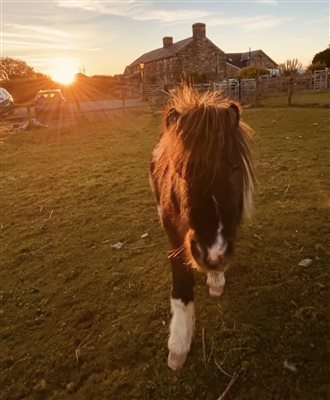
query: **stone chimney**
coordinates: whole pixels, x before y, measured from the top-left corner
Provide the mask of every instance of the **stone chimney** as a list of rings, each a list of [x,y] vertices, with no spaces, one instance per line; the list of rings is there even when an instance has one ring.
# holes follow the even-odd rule
[[[206,37],[206,25],[203,23],[196,23],[192,25],[193,37],[195,39],[202,39]]]
[[[163,37],[163,48],[166,48],[171,46],[172,44],[173,46],[173,37]]]

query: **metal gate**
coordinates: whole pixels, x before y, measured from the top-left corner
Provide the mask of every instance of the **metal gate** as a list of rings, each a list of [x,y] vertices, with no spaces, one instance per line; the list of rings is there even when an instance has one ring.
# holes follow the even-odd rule
[[[313,86],[314,90],[318,90],[327,89],[328,85],[328,71],[327,69],[325,70],[316,70],[314,73],[314,84]]]

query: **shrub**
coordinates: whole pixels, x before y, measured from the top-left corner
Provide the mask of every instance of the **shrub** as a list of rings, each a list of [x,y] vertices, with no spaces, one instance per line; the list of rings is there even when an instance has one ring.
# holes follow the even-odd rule
[[[288,59],[283,63],[279,64],[279,66],[280,74],[284,76],[293,76],[298,74],[303,68],[303,66],[301,62],[297,59]]]
[[[257,66],[249,66],[241,69],[238,74],[238,78],[241,79],[250,79],[258,77],[256,76],[266,75],[268,74],[268,70],[265,68]]]
[[[328,48],[314,55],[312,62],[313,64],[317,64],[319,63],[329,68],[330,66],[330,48]]]
[[[317,62],[319,63],[313,63],[308,66],[306,70],[307,75],[308,74],[312,74],[317,70],[324,70],[326,67],[327,66],[323,63]]]

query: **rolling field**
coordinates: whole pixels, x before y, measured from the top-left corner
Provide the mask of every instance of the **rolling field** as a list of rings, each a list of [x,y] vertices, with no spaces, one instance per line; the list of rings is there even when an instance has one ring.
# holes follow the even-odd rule
[[[294,92],[292,98],[292,105],[302,107],[317,107],[322,106],[320,107],[330,106],[330,91],[309,91],[307,92]],[[269,107],[287,107],[288,102],[286,93],[285,95],[282,95],[274,97],[268,97],[270,98],[265,97],[260,100],[261,105]]]
[[[219,299],[209,298],[205,276],[196,273],[196,328],[191,352],[183,369],[175,373],[167,368],[167,341],[170,317],[169,306],[171,280],[167,257],[168,244],[158,222],[156,210],[148,184],[148,164],[151,151],[160,133],[161,117],[148,114],[131,114],[104,122],[87,123],[58,130],[54,128],[8,135],[2,140],[1,163],[2,182],[1,193],[1,400],[40,399],[113,400],[130,399],[217,400],[226,389],[234,373],[239,376],[225,396],[225,400],[318,400],[329,398],[329,367],[326,340],[329,329],[329,163],[330,157],[329,108],[281,108],[246,109],[242,116],[256,130],[257,180],[254,219],[241,227],[232,269],[228,272],[225,290]],[[299,262],[307,257],[313,261],[309,267],[298,266]],[[119,250],[111,246],[119,242],[124,244]]]

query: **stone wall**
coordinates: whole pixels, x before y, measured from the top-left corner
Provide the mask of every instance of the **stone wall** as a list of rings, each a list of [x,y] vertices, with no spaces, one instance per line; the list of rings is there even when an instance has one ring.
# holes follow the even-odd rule
[[[238,74],[240,70],[239,68],[229,63],[226,63],[225,66],[225,75],[226,79],[235,78],[237,78]]]
[[[145,64],[145,68],[144,81],[146,83],[161,83],[166,84],[171,83],[175,83],[180,75],[177,59],[176,57],[170,57],[164,59],[153,61]]]
[[[224,79],[225,75],[225,53],[216,47],[210,40],[206,38],[199,38],[195,39],[181,50],[181,51],[178,55],[178,68],[181,69],[181,74],[188,76],[195,76],[193,75],[205,76],[207,80],[215,80]]]
[[[167,58],[153,61],[144,64],[143,77],[144,83],[149,83],[174,84],[189,76],[197,78],[204,78],[206,81],[211,80],[220,80],[225,78],[225,53],[219,49],[208,39],[206,37],[195,39],[181,50],[177,56]],[[127,67],[125,73],[128,77],[129,82],[143,79],[139,77],[139,68],[136,64],[135,66]]]
[[[248,65],[254,66],[258,66],[269,69],[273,69],[277,68],[276,64],[271,60],[261,51],[257,52],[259,53],[253,54],[253,55],[250,61],[250,64]]]

